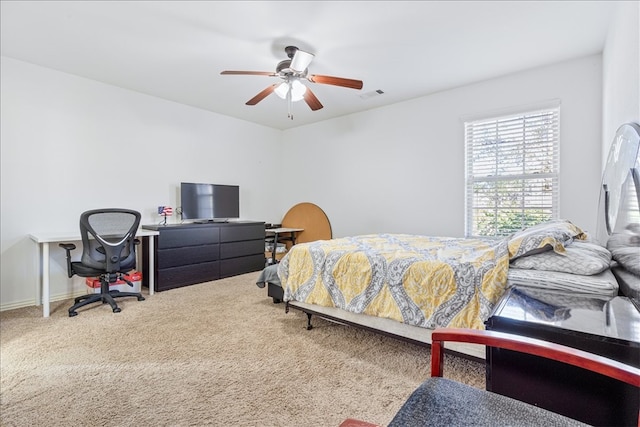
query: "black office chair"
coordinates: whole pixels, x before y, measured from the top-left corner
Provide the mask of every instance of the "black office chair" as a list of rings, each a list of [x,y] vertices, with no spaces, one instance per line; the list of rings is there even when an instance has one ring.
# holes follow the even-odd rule
[[[141,216],[139,212],[131,210],[114,208],[90,210],[81,214],[80,221],[80,230],[83,246],[81,261],[77,262],[71,262],[71,251],[77,247],[73,244],[67,243],[58,244],[66,250],[68,273],[70,278],[76,275],[83,277],[99,277],[101,286],[100,293],[85,295],[75,298],[75,303],[69,310],[69,317],[77,316],[77,308],[96,302],[109,303],[114,313],[122,311],[115,302],[115,298],[128,297],[137,297],[138,301],[145,300],[141,293],[110,290],[110,284],[122,280],[133,288],[133,284],[123,274],[134,269],[136,265],[136,255],[135,246],[140,242],[134,238],[140,222]]]

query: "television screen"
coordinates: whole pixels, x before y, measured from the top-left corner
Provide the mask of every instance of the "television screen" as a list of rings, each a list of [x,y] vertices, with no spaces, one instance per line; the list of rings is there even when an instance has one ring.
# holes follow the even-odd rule
[[[207,220],[222,219],[239,218],[239,186],[231,185],[223,185],[200,183],[181,183],[181,198],[182,220]]]

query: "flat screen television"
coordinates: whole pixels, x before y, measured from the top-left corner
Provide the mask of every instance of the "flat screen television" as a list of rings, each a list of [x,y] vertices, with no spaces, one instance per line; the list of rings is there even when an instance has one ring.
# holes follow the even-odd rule
[[[195,222],[212,221],[224,221],[234,218],[239,218],[239,186],[235,185],[224,185],[201,183],[187,183],[183,182],[181,185],[181,198],[182,220],[195,220]]]

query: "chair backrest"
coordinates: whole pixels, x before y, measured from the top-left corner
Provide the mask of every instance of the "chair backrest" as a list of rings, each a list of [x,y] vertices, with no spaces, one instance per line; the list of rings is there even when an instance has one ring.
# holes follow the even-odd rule
[[[83,253],[81,259],[82,264],[96,269],[103,270],[108,273],[125,272],[135,267],[135,236],[141,220],[141,214],[133,210],[115,208],[90,210],[81,214],[80,221],[80,229],[83,245]]]

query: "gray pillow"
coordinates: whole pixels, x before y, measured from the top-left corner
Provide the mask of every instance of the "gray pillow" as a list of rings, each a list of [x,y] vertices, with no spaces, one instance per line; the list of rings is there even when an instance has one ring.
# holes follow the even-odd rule
[[[607,269],[611,265],[612,255],[608,249],[596,243],[577,240],[565,246],[565,253],[560,253],[550,251],[519,258],[512,261],[510,266],[521,269],[528,269],[560,272],[584,275],[593,275],[598,274]]]
[[[549,221],[532,226],[517,232],[510,236],[508,245],[510,260],[514,260],[520,257],[528,256],[541,253],[552,249],[557,253],[564,253],[564,247],[569,244],[574,240],[583,240],[587,237],[583,230],[567,220],[563,219]]]

